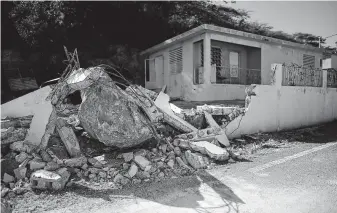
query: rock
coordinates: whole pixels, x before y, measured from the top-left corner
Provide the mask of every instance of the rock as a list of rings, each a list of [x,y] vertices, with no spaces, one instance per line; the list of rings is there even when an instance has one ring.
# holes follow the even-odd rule
[[[83,170],[87,170],[88,168],[88,164],[86,163],[81,167]]]
[[[39,170],[35,172],[32,174],[30,179],[32,188],[43,189],[50,189],[59,190],[63,188],[66,184],[69,178],[70,174],[66,169],[67,168],[62,168],[57,171],[57,173],[44,170]]]
[[[130,164],[128,163],[123,163],[123,168],[124,170],[128,170],[130,166]]]
[[[173,159],[170,159],[167,163],[168,166],[172,169],[173,169],[175,163]]]
[[[100,171],[98,175],[100,176],[98,177],[104,178],[108,177],[107,176],[106,172],[101,171],[101,173]]]
[[[185,152],[185,156],[189,164],[195,169],[206,168],[207,166],[207,162],[205,162],[205,160],[202,155],[197,153],[193,153],[189,150]]]
[[[157,148],[153,148],[151,149],[152,153],[157,154],[158,153],[158,149]]]
[[[229,154],[226,149],[224,149],[215,145],[210,143],[211,142],[204,141],[201,141],[197,142],[191,142],[190,145],[192,150],[208,155],[211,158],[220,161],[227,161],[229,158]]]
[[[67,94],[65,94],[66,88],[70,88],[71,91],[81,90],[82,103],[81,104],[78,113],[78,117],[82,126],[89,135],[108,146],[115,146],[119,148],[124,148],[136,146],[151,138],[152,136],[150,127],[144,121],[148,120],[146,116],[139,110],[139,107],[127,93],[116,85],[115,83],[104,70],[104,68],[98,67],[90,67],[92,68],[75,70],[67,77],[66,82],[58,84],[57,92],[53,97],[52,103],[57,103],[62,101]]]
[[[140,156],[145,157],[147,155],[147,151],[148,150],[142,149],[139,150],[134,153],[134,156]]]
[[[17,152],[21,152],[32,153],[33,151],[36,147],[33,145],[32,145],[25,141],[18,141],[16,142],[15,142],[11,144],[10,145],[10,149]]]
[[[80,168],[81,167],[85,164],[87,163],[87,158],[83,156],[81,157],[66,159],[64,160],[64,164],[68,167],[76,167]]]
[[[235,163],[236,162],[233,158],[229,158],[228,163]]]
[[[146,167],[146,166],[150,165],[150,161],[149,161],[144,157],[140,155],[136,155],[138,156],[135,156],[134,161],[143,171]]]
[[[162,161],[158,161],[160,162],[157,162],[157,166],[159,170],[160,169],[164,167],[164,163]]]
[[[134,179],[133,178],[132,183],[136,185],[141,183],[141,180],[139,179]]]
[[[153,165],[149,165],[145,167],[146,168],[143,170],[147,172],[151,170],[152,166]]]
[[[15,178],[14,180],[14,177],[6,173],[5,173],[2,180],[5,184],[6,183],[14,182]]]
[[[167,149],[167,144],[163,144],[160,146],[160,150],[161,149],[163,153],[166,153]]]
[[[190,149],[190,146],[188,141],[184,140],[180,140],[179,147],[186,150],[186,149]]]
[[[121,179],[120,183],[121,185],[125,185],[129,183],[131,181],[129,179],[124,177],[125,178]]]
[[[10,184],[9,182],[9,185],[10,189],[14,189],[15,185],[12,181]]]
[[[1,189],[1,198],[5,197],[9,191],[10,189],[6,187],[5,187]]]
[[[13,191],[9,191],[7,195],[8,198],[15,198],[16,196],[16,195]]]
[[[44,150],[41,150],[40,153],[42,160],[46,162],[51,162],[52,161],[52,157]]]
[[[88,158],[87,160],[89,164],[97,168],[102,168],[103,166],[99,161],[94,158]]]
[[[130,162],[133,158],[134,157],[133,152],[129,152],[127,153],[123,153],[122,155],[125,162]]]
[[[184,162],[180,157],[176,157],[176,161],[178,162],[179,166],[183,168],[189,170],[193,170],[187,165],[188,164]]]
[[[175,159],[175,155],[174,151],[171,151],[167,157],[167,161],[171,159]]]
[[[98,174],[100,170],[97,168],[89,168],[88,171],[93,174]]]
[[[12,205],[6,200],[2,199],[1,200],[1,213],[12,213],[13,209]]]
[[[89,177],[88,175],[89,179],[93,180],[96,176],[96,174],[92,174],[94,173],[90,174]]]
[[[85,171],[84,174],[85,177],[88,177],[89,175],[89,171]]]
[[[138,166],[136,164],[132,163],[130,168],[128,172],[129,176],[132,178],[135,176],[138,171]]]
[[[182,153],[179,147],[175,147],[174,150],[175,155],[180,156],[181,156]]]
[[[173,139],[172,145],[176,147],[179,146],[180,140],[179,139],[175,139],[174,141]]]
[[[71,126],[67,123],[66,119],[60,117],[56,119],[56,128],[58,133],[68,152],[71,157],[79,157],[81,153],[80,146],[79,148],[79,143],[75,134]]]
[[[13,190],[14,193],[18,195],[21,195],[27,192],[29,190],[27,188],[19,187],[15,187]]]
[[[16,162],[21,163],[26,159],[28,158],[28,154],[24,152],[21,152],[21,153],[15,156],[15,158]]]
[[[15,142],[20,141],[20,142],[24,140],[27,134],[28,130],[25,128],[19,128],[15,129],[10,129],[6,132],[3,133],[5,134],[1,134],[1,145],[6,145],[11,144]]]
[[[149,178],[150,178],[150,173],[148,172],[143,171],[139,171],[138,173],[137,171],[136,177],[142,180]]]
[[[26,177],[27,169],[26,167],[20,167],[14,170],[15,176],[17,180],[24,179]]]
[[[166,175],[162,172],[161,172],[158,174],[158,178],[162,178]]]
[[[33,161],[32,159],[29,163],[30,167],[30,170],[34,170],[32,171],[42,169],[46,166],[46,163],[45,162],[33,159]]]
[[[118,173],[114,178],[113,182],[116,183],[120,183],[122,179],[126,178],[122,175]]]
[[[108,172],[109,170],[109,168],[108,167],[104,167],[103,170],[103,171]]]

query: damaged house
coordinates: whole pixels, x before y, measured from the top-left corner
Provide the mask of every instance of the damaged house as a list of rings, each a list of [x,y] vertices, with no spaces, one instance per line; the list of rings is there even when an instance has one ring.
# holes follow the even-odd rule
[[[146,57],[145,62],[146,77],[145,80],[145,88],[153,90],[159,90],[165,85],[167,85],[167,93],[173,98],[179,98],[188,101],[204,101],[245,99],[245,92],[246,85],[256,84],[269,85],[271,80],[270,70],[272,63],[279,63],[296,64],[302,66],[316,68],[320,68],[321,64],[323,49],[287,41],[244,32],[205,24],[165,41],[142,52],[142,55]]]

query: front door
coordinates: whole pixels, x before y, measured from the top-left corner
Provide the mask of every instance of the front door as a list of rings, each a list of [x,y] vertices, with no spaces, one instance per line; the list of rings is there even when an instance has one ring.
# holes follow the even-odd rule
[[[155,63],[154,61],[155,65],[156,79],[156,87],[158,88],[162,88],[164,85],[164,61],[162,56],[160,56],[155,58]]]

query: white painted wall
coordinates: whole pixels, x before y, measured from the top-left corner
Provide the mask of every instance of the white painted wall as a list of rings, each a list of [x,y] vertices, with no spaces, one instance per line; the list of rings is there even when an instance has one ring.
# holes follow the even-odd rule
[[[234,138],[244,134],[248,134],[260,132],[269,132],[302,127],[330,121],[337,119],[337,88],[298,87],[290,86],[258,85],[255,89],[256,96],[252,96],[251,102],[245,115],[237,118],[230,123],[226,128],[226,133],[229,138]],[[282,78],[282,75],[278,76]]]
[[[1,116],[2,118],[7,116],[12,117],[20,117],[30,115],[34,115],[30,128],[26,137],[26,140],[32,144],[39,145],[43,136],[45,132],[46,126],[48,124],[49,118],[53,109],[51,102],[45,100],[51,91],[51,87],[47,86],[27,94],[23,96],[1,105]]]

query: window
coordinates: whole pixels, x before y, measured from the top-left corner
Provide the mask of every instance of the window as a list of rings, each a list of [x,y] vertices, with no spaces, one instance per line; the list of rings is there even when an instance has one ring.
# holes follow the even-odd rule
[[[213,64],[211,65],[216,64],[217,68],[218,67],[222,66],[222,59],[221,61],[222,55],[222,51],[220,47],[211,47],[211,64]]]
[[[311,55],[304,54],[303,57],[303,67],[310,67],[314,68],[315,66],[315,56],[311,56]]]
[[[169,61],[170,73],[173,74],[181,73],[183,68],[183,62],[182,47],[180,47],[173,50],[169,51]]]
[[[150,58],[152,59],[146,59],[145,61],[146,77],[145,75],[146,79],[146,82],[154,82],[156,79],[155,66],[155,62],[154,58]]]
[[[230,70],[230,77],[238,78],[238,74],[239,62],[239,53],[237,52],[230,52],[229,56]]]

